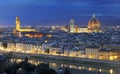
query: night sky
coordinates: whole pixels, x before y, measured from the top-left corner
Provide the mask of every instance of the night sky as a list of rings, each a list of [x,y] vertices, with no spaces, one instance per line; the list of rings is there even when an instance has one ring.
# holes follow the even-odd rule
[[[0,25],[10,25],[15,26],[15,18],[16,16],[20,16],[21,21],[21,25],[56,25],[68,25],[71,18],[74,18],[75,20],[75,24],[78,25],[87,25],[87,24],[89,20],[92,16],[93,13],[95,13],[97,18],[99,19],[102,25],[120,25],[120,0],[0,0]]]

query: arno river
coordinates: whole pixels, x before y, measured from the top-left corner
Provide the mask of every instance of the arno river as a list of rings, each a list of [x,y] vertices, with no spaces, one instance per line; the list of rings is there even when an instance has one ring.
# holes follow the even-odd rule
[[[51,61],[46,60],[48,61],[44,60],[39,60],[41,61],[35,60],[29,60],[29,63],[35,64],[36,65],[42,63],[49,63],[49,66],[57,71],[61,68],[63,68],[68,67],[70,71],[70,74],[120,74],[120,67],[114,67],[116,66],[111,67],[107,67],[101,64],[101,66],[92,65],[84,64],[73,64],[65,62],[61,62]],[[19,62],[23,60],[20,59],[11,59],[11,62],[15,62],[13,61]]]

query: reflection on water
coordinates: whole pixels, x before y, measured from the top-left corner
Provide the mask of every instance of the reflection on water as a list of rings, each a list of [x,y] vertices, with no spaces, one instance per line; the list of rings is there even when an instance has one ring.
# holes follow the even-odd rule
[[[110,73],[113,74],[113,70],[111,69],[110,68]]]
[[[70,64],[66,63],[68,64],[61,62],[52,62],[54,61],[50,62],[52,61],[46,61],[48,62],[41,60],[43,61],[39,61],[29,60],[29,63],[37,65],[37,64],[44,63],[49,63],[49,65],[50,67],[55,69],[56,70],[57,70],[62,67],[69,67],[71,69],[75,69],[80,71],[84,70],[90,72],[97,72],[93,74],[120,74],[119,71],[120,73],[120,68],[116,67],[109,67],[99,66],[91,65],[81,64],[77,65],[79,64],[75,65],[77,64],[72,65],[74,64]],[[13,62],[17,62],[18,63],[22,61],[21,59],[12,59],[9,61]],[[89,73],[92,74],[94,73]]]

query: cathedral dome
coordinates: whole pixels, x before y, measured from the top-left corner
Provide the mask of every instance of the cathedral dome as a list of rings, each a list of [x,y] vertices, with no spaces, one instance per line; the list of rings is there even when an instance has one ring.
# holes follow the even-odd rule
[[[100,28],[100,22],[95,16],[95,14],[93,14],[93,16],[88,23],[88,29],[91,30],[99,30]]]

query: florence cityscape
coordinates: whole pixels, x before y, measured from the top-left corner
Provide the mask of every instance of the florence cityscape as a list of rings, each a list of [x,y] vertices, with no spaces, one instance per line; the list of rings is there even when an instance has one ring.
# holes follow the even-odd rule
[[[1,0],[0,3],[0,11],[1,9],[0,18],[0,70],[0,74],[120,74],[120,1],[118,0],[99,0],[101,1],[93,0],[38,0]]]

